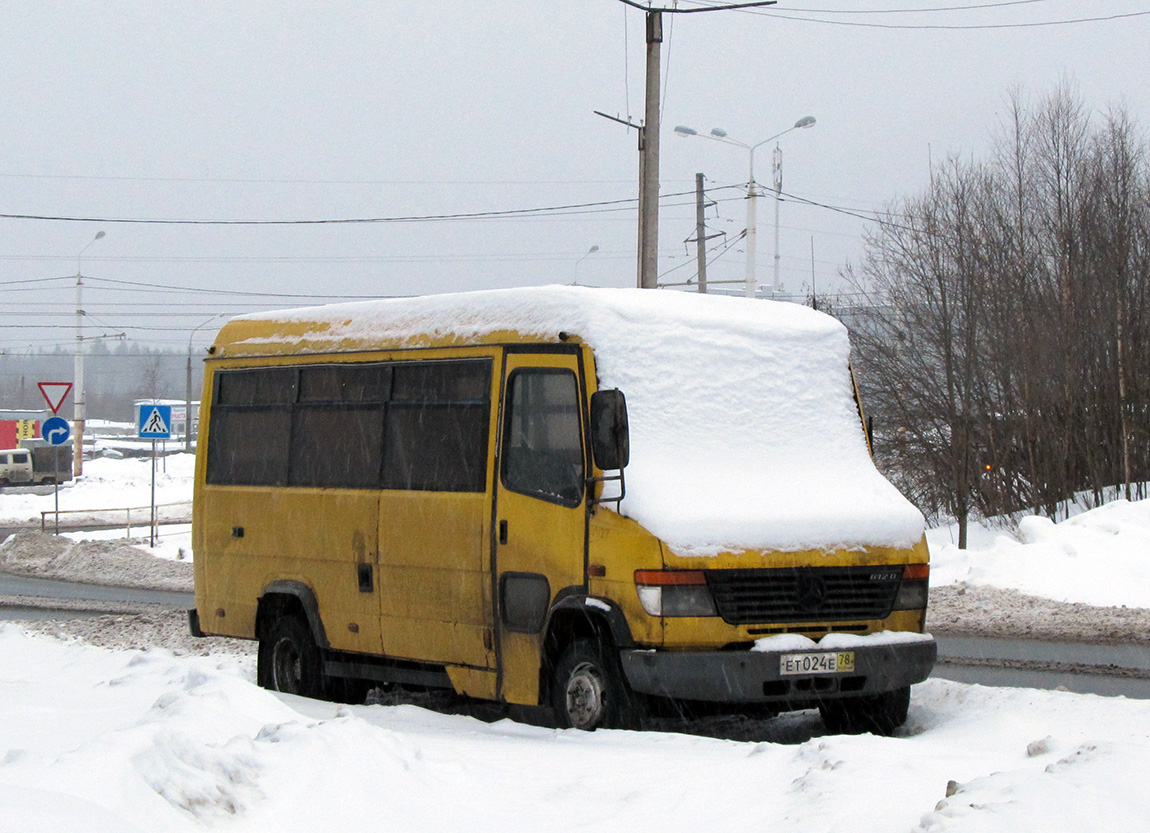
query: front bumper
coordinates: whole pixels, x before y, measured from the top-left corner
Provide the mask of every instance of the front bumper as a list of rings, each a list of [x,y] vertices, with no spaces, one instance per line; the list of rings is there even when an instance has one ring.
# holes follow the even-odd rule
[[[930,640],[851,647],[855,655],[854,669],[849,672],[830,674],[782,675],[780,668],[781,657],[794,651],[682,651],[625,650],[621,652],[623,670],[632,689],[639,693],[679,699],[729,703],[809,702],[823,699],[878,694],[920,682],[927,678],[937,658],[937,642]],[[802,653],[837,653],[834,649],[815,648]]]

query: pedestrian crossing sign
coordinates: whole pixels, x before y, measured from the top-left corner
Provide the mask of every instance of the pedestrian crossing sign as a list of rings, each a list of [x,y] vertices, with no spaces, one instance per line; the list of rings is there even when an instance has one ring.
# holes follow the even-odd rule
[[[138,437],[149,439],[171,439],[171,415],[172,407],[168,405],[144,404],[138,406]]]

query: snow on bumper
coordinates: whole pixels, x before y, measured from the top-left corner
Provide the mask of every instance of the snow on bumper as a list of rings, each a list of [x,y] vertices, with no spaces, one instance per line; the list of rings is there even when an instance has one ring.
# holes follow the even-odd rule
[[[871,645],[862,640],[850,646],[832,647],[817,645],[812,649],[798,650],[789,649],[742,651],[673,651],[627,650],[620,653],[623,669],[631,688],[639,693],[683,699],[736,703],[806,701],[829,697],[870,695],[893,690],[926,680],[937,658],[937,644],[933,638],[921,636],[913,641],[880,641]],[[853,652],[853,666],[850,670],[826,673],[783,673],[784,657],[839,654],[844,651]]]

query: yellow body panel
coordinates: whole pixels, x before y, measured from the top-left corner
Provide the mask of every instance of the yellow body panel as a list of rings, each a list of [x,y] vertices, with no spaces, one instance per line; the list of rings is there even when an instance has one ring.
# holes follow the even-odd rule
[[[374,594],[359,592],[356,564],[374,564],[377,557],[376,535],[379,493],[355,490],[284,489],[207,486],[201,491],[199,505],[202,563],[203,585],[197,575],[197,608],[206,613],[203,625],[210,632],[249,638],[255,635],[255,615],[259,595],[272,581],[296,581],[311,588],[325,615],[324,628],[333,649],[377,654],[381,649],[378,602]],[[204,591],[204,605],[200,600],[201,587]]]
[[[380,550],[378,587],[384,652],[392,657],[488,668],[494,667],[490,589],[490,498],[484,493],[397,492],[381,492],[379,536]]]
[[[324,335],[331,325],[303,320],[266,320],[238,319],[227,323],[221,330],[214,344],[214,354],[221,358],[265,357],[270,356],[298,357],[302,355],[350,355],[367,352],[454,348],[483,344],[490,345],[550,343],[553,339],[534,334],[511,331],[496,331],[464,339],[449,332],[427,332],[414,336],[392,337],[387,332],[375,331],[361,337],[333,336]]]
[[[457,693],[467,696],[481,699],[494,700],[498,699],[498,679],[496,671],[478,669],[453,665],[446,668],[453,687]]]
[[[662,547],[658,539],[635,521],[624,517],[609,509],[600,506],[592,515],[589,532],[589,564],[604,575],[589,577],[589,587],[591,595],[611,600],[622,609],[636,643],[648,647],[657,647],[663,644],[663,618],[649,616],[640,604],[634,577],[635,571],[659,569],[663,567]]]
[[[670,569],[695,569],[768,568],[899,565],[928,562],[927,542],[923,539],[915,548],[907,549],[872,546],[862,549],[836,550],[832,551],[812,550],[785,552],[746,550],[727,552],[705,557],[676,555],[671,549],[664,547],[664,565]]]

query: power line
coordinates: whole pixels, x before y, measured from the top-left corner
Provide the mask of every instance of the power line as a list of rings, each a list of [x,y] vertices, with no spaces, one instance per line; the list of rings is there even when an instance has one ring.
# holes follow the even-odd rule
[[[407,296],[364,295],[314,294],[256,292],[236,290],[206,289],[196,287],[180,286],[115,279],[101,278],[85,278],[90,284],[109,284],[127,286],[146,291],[159,292],[173,291],[201,293],[205,294],[260,298],[304,299],[317,300],[330,299],[349,300],[367,300],[391,297],[405,297]]]
[[[763,6],[775,5],[778,0],[751,0],[750,2],[738,3],[722,2],[702,8],[694,9],[681,9],[673,6],[669,7],[656,8],[650,4],[645,4],[631,0],[620,0],[623,4],[645,12],[657,12],[671,14],[683,14],[709,11],[732,10],[740,10]],[[679,0],[672,0],[674,4]]]
[[[276,263],[334,263],[355,264],[386,263],[497,262],[567,261],[579,257],[581,253],[552,252],[526,253],[521,252],[484,254],[350,255],[249,256],[167,255],[153,255],[86,257],[85,262],[144,263]],[[74,255],[0,255],[0,261],[57,261],[74,259]],[[63,277],[39,279],[46,281],[68,279]],[[611,257],[611,253],[605,253],[601,257]],[[0,285],[8,285],[3,280]]]
[[[742,13],[760,15],[783,20],[847,27],[895,30],[943,30],[955,31],[1023,29],[1105,22],[1148,16],[1150,11],[1129,12],[1049,21],[1037,21],[1013,23],[962,24],[924,24],[877,23],[843,20],[831,20],[784,12],[749,9]],[[893,14],[906,14],[919,11],[934,11],[938,12],[975,10],[1010,5],[1005,3],[961,7],[915,10],[904,9],[892,10],[869,10],[870,13]],[[803,10],[808,14],[862,14],[858,11]],[[705,5],[707,0],[692,0]],[[1029,0],[1015,0],[1020,5]]]
[[[816,14],[841,15],[880,15],[934,13],[977,10],[1028,5],[1053,2],[1050,0],[1001,0],[1000,2],[982,3],[964,5],[905,9],[861,9],[857,10],[841,9],[803,9],[805,13]],[[703,5],[709,5],[716,0],[683,0],[683,2],[693,2]]]
[[[67,280],[68,276],[58,276],[58,277],[27,279],[20,279],[5,281],[0,281],[0,286],[13,286],[23,284],[36,284],[56,281]],[[73,279],[77,276],[71,276]]]
[[[628,184],[629,180],[408,180],[296,179],[162,177],[113,175],[101,176],[95,175],[39,174],[0,172],[0,178],[114,182],[146,182],[188,184],[276,184],[399,186],[427,186],[526,185],[532,186],[545,185],[611,185]]]
[[[496,219],[542,216],[566,216],[605,210],[609,211],[628,210],[637,204],[637,197],[562,205],[507,210],[379,217],[268,220],[137,218],[0,213],[0,219],[15,219],[49,221],[118,224],[175,225],[270,226],[381,224]],[[693,198],[693,190],[662,195],[660,201],[689,196]]]

